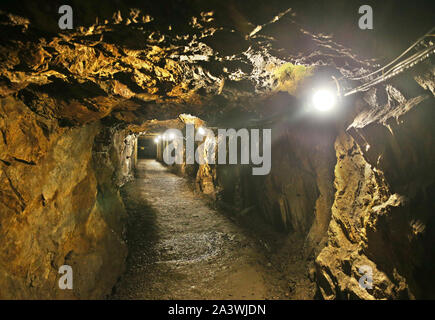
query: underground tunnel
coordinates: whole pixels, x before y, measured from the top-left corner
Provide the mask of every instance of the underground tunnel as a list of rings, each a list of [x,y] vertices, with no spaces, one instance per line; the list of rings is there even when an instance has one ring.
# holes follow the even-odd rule
[[[157,156],[157,141],[158,143],[157,137],[152,136],[148,135],[149,136],[144,136],[138,137],[137,142],[137,158],[142,159],[152,158],[156,158]]]
[[[433,11],[428,0],[415,3],[344,1],[192,1],[109,1],[99,2],[71,1],[66,6],[59,1],[39,3],[25,0],[18,3],[4,0],[0,6],[0,294],[0,299],[211,300],[386,300],[435,298],[434,209],[435,186],[434,109],[435,81]],[[357,9],[368,4],[373,14],[373,30],[367,17]]]

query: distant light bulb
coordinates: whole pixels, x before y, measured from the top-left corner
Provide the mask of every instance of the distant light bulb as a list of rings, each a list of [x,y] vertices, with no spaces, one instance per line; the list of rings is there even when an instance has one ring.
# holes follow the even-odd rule
[[[205,133],[205,131],[203,127],[199,127],[198,130],[198,132],[200,135],[204,135]]]
[[[159,142],[160,138],[160,136],[156,136],[158,137],[154,138],[154,142],[157,144]]]
[[[334,107],[336,103],[336,97],[334,93],[328,90],[318,90],[313,96],[313,104],[316,109],[322,112],[324,112],[328,111]]]

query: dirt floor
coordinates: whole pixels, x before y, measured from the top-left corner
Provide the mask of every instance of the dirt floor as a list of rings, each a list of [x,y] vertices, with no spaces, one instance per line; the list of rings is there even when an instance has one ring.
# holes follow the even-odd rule
[[[302,239],[274,232],[263,223],[255,223],[251,219],[251,226],[231,218],[231,213],[223,213],[211,208],[203,196],[193,191],[186,179],[169,172],[164,166],[154,160],[139,160],[136,179],[125,185],[122,191],[129,216],[127,235],[129,254],[126,271],[113,291],[112,299],[312,299],[314,295],[314,284],[309,280],[306,263],[302,258]]]

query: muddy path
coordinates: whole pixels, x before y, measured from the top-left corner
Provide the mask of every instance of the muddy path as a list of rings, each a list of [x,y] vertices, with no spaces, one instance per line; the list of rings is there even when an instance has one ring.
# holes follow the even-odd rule
[[[128,213],[127,237],[129,252],[126,271],[114,289],[111,299],[308,299],[314,297],[314,286],[308,278],[306,271],[306,263],[302,261],[299,253],[301,245],[298,241],[274,232],[266,228],[253,232],[252,228],[244,227],[233,221],[226,215],[210,207],[204,198],[194,192],[185,179],[170,172],[156,160],[139,160],[137,168],[137,179],[125,185],[122,192]]]

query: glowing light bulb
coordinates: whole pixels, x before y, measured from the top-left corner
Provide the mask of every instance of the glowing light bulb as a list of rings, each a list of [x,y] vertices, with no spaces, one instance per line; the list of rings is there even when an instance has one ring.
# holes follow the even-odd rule
[[[160,136],[156,136],[158,137],[154,138],[154,142],[157,144],[160,140]]]
[[[328,111],[334,107],[336,103],[336,98],[335,94],[331,91],[327,90],[318,90],[313,96],[313,104],[316,109],[322,112]]]
[[[198,130],[198,132],[200,135],[204,135],[205,133],[205,131],[203,127],[199,127]]]

